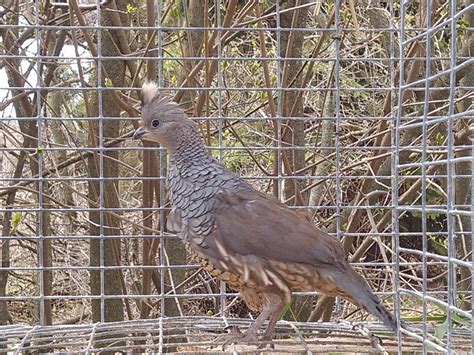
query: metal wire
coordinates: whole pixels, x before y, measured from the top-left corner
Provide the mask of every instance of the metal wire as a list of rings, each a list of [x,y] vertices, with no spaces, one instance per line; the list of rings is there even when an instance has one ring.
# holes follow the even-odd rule
[[[474,353],[474,334],[472,276],[474,269],[474,204],[473,85],[464,73],[473,70],[474,59],[462,49],[474,29],[466,19],[474,9],[474,4],[452,0],[433,2],[390,1],[383,5],[373,3],[295,1],[288,9],[283,2],[237,2],[236,8],[261,6],[263,15],[252,12],[225,25],[230,1],[214,0],[206,14],[216,22],[199,27],[187,26],[182,18],[173,22],[166,17],[174,2],[155,0],[156,21],[153,27],[138,24],[145,13],[130,6],[116,13],[134,18],[130,26],[111,26],[102,19],[110,12],[111,0],[57,0],[47,3],[58,11],[44,18],[44,2],[33,0],[5,13],[0,23],[1,38],[31,34],[29,40],[11,48],[0,46],[0,211],[2,218],[0,279],[9,278],[0,295],[0,305],[5,305],[11,318],[0,326],[0,352],[81,352],[89,354],[106,351],[218,353],[224,341],[224,328],[235,325],[246,328],[254,314],[243,312],[237,294],[201,271],[193,262],[172,264],[165,241],[178,236],[166,232],[166,151],[158,150],[159,176],[142,176],[137,153],[158,149],[130,143],[133,122],[138,121],[138,81],[145,69],[123,86],[114,86],[103,65],[110,61],[142,64],[156,59],[159,89],[175,96],[185,92],[206,96],[207,111],[188,113],[212,140],[209,151],[262,191],[270,192],[294,208],[309,211],[317,224],[350,247],[352,264],[365,274],[405,326],[395,335],[373,321],[361,321],[366,315],[337,300],[336,313],[348,315],[356,322],[297,322],[287,317],[278,322],[273,352],[416,352]],[[184,34],[197,31],[213,35],[216,41],[199,56],[187,56],[178,50]],[[177,73],[188,64],[203,65],[203,73],[216,64],[216,77],[203,85],[180,84]],[[121,31],[130,42],[130,52],[104,56],[103,45],[110,34]],[[302,57],[286,57],[285,36],[303,32],[305,47]],[[138,184],[160,182],[155,194],[158,202],[151,207],[142,207]],[[285,118],[284,97],[303,94],[304,113]],[[302,63],[301,76],[313,68],[304,87],[288,84],[286,67]],[[308,10],[313,16],[311,28],[299,23],[286,29],[283,16],[293,16],[295,10]],[[142,266],[139,248],[143,242],[160,241],[153,262]],[[351,3],[359,12],[378,10],[388,19],[384,25],[353,17]],[[104,107],[109,95],[117,95],[127,114],[109,118]],[[254,74],[256,80],[239,80],[239,70],[267,66],[270,83]],[[110,300],[123,301],[125,321],[107,322]],[[56,55],[48,49],[53,33],[65,33],[65,46],[76,47]],[[294,123],[304,123],[304,144],[283,141]],[[121,275],[121,294],[107,294],[108,276],[114,271]],[[287,173],[288,156],[304,151],[304,168]],[[96,97],[97,117],[77,108],[89,94]],[[107,186],[113,185],[121,195],[120,206],[108,207]],[[321,143],[322,124],[332,124],[335,145]],[[152,273],[153,292],[145,295],[139,284],[144,271]],[[108,240],[120,244],[114,254],[121,261],[117,266],[106,260]],[[66,106],[56,112],[50,108],[49,95],[64,94]],[[186,269],[190,276],[182,285],[167,284],[169,276]],[[285,196],[286,184],[302,184],[303,204],[296,196]],[[87,249],[92,242],[99,244],[99,264],[91,265]],[[106,176],[107,164],[118,163],[109,155],[113,152],[120,154],[117,176]],[[121,137],[108,137],[105,128],[112,121],[121,127]],[[142,229],[144,212],[153,213],[154,228]],[[87,195],[87,184],[98,184],[97,202]],[[152,309],[151,319],[138,319],[144,302]],[[246,41],[238,36],[253,36],[248,49],[229,50]],[[255,347],[236,345],[230,350],[235,353],[255,351]],[[86,161],[95,155],[97,176],[92,176]],[[184,316],[169,313],[166,303],[175,302]],[[323,185],[325,192],[308,204],[310,193]],[[110,217],[120,220],[120,232],[110,232]],[[90,35],[97,52],[92,51],[86,39],[77,39],[79,33]],[[233,129],[242,130],[241,141],[227,139]],[[98,214],[97,233],[90,232],[92,213]],[[78,5],[86,25],[77,22],[73,4]],[[333,96],[334,110],[326,113],[326,95]],[[94,294],[89,280],[98,273],[98,293]],[[146,43],[149,30],[156,31],[156,45]],[[47,80],[45,75],[55,64],[57,80]],[[100,316],[91,317],[92,301],[100,305]],[[25,98],[34,112],[25,112],[18,103]],[[320,18],[329,18],[332,10],[335,18],[325,29]],[[60,142],[52,131],[63,130],[69,134]],[[378,104],[386,100],[385,107],[370,107],[369,97]],[[295,292],[295,296],[318,296],[317,292]],[[272,100],[272,111],[260,102]],[[23,158],[25,162],[19,174],[14,173]],[[372,75],[374,67],[387,78]],[[386,49],[381,43],[382,36],[387,36]],[[323,46],[310,55],[320,40]],[[19,72],[26,80],[13,80]],[[355,215],[363,222],[354,224]],[[58,164],[60,154],[67,158]],[[200,316],[208,309],[211,316]]]
[[[100,323],[73,325],[48,326],[44,327],[19,325],[6,326],[2,329],[5,336],[0,343],[5,348],[11,349],[12,353],[20,353],[25,351],[54,352],[73,352],[96,353],[102,351],[114,351],[167,352],[168,348],[177,353],[216,353],[221,352],[225,332],[223,330],[225,326],[238,326],[244,330],[249,324],[249,319],[219,317],[215,318],[203,317],[175,317],[144,320],[138,320],[110,323]],[[395,339],[383,328],[367,323],[361,323],[355,326],[346,322],[336,323],[308,323],[283,321],[278,324],[272,353],[298,353],[302,351],[308,354],[335,352],[394,352],[398,345]],[[458,351],[469,351],[471,343],[467,340],[466,331],[458,330],[453,333],[453,347]],[[416,339],[405,342],[402,346],[403,351],[410,352],[421,351],[421,345]],[[227,349],[237,353],[255,352],[254,346],[228,346]],[[443,351],[443,344],[435,339],[429,339],[429,344],[433,350]],[[180,341],[184,338],[185,342]]]

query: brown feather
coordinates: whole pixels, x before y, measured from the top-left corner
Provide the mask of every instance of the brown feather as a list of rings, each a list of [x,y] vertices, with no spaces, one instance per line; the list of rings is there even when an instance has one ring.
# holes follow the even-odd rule
[[[316,229],[312,223],[299,214],[270,196],[254,191],[241,190],[237,191],[227,191],[221,189],[216,196],[216,202],[213,212],[215,228],[211,237],[219,240],[227,249],[241,255],[253,255],[271,260],[294,263],[300,263],[314,266],[336,268],[342,271],[347,266],[341,244],[333,237]]]
[[[247,304],[254,309],[260,309],[261,313],[246,334],[244,339],[252,339],[265,320],[269,320],[264,337],[270,336],[283,306],[289,302],[293,290],[317,290],[327,294],[341,296],[357,304],[378,317],[393,329],[397,328],[396,319],[384,307],[370,289],[364,279],[353,270],[346,259],[341,245],[337,239],[317,229],[306,215],[291,209],[274,198],[257,191],[210,156],[199,136],[196,126],[177,105],[168,98],[160,95],[156,84],[145,84],[143,88],[142,126],[135,132],[134,137],[159,142],[167,148],[170,157],[167,179],[170,203],[172,207],[167,223],[168,229],[176,232],[191,248],[193,254],[206,270],[239,291]]]

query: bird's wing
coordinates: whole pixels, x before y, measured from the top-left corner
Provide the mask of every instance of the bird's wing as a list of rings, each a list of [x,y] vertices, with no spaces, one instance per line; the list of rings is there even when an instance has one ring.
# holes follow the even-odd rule
[[[216,200],[212,210],[214,228],[211,234],[205,238],[206,247],[213,249],[217,247],[231,253],[242,255],[252,255],[277,261],[309,264],[316,266],[329,266],[344,270],[346,263],[343,250],[339,242],[333,237],[319,230],[304,217],[272,197],[255,191],[249,190],[232,191],[221,189],[215,196]]]

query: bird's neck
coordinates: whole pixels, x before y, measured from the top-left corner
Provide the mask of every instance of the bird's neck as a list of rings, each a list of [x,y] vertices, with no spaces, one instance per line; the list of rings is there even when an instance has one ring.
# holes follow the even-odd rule
[[[197,164],[200,165],[205,165],[213,160],[209,154],[201,139],[196,132],[191,132],[183,131],[179,133],[176,144],[173,149],[169,149],[170,159],[170,163],[180,170],[183,169],[188,169]]]

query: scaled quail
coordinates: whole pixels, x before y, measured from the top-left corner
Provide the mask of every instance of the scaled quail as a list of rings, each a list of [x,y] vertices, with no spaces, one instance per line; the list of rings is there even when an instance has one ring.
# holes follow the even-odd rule
[[[167,180],[170,202],[172,209],[167,220],[167,228],[177,233],[189,246],[198,262],[213,275],[238,291],[249,308],[261,312],[245,333],[234,334],[230,342],[256,342],[258,330],[268,321],[263,337],[264,341],[269,341],[281,312],[290,301],[292,291],[318,291],[331,296],[339,296],[359,306],[381,319],[386,326],[397,331],[397,321],[372,292],[365,281],[349,264],[338,240],[319,230],[303,216],[290,209],[273,197],[257,191],[210,156],[203,144],[196,126],[177,105],[168,98],[159,95],[156,83],[146,83],[142,89],[142,125],[134,132],[134,137],[157,142],[165,146],[169,154],[169,166]]]

